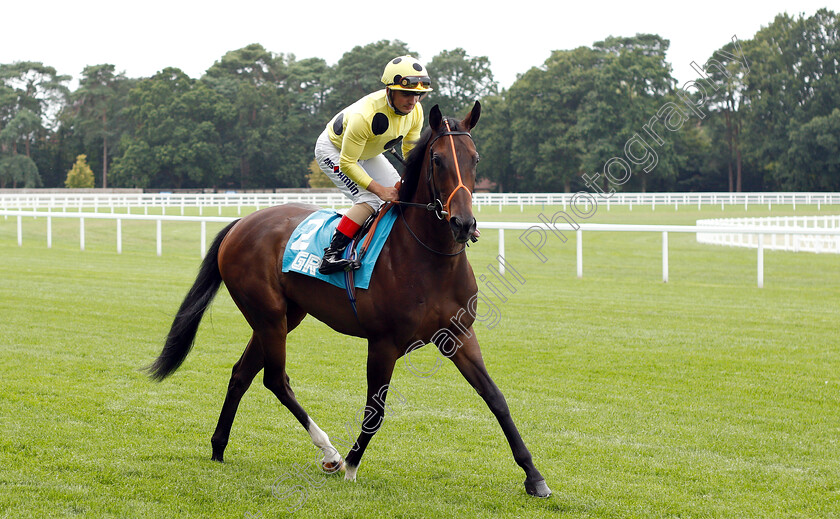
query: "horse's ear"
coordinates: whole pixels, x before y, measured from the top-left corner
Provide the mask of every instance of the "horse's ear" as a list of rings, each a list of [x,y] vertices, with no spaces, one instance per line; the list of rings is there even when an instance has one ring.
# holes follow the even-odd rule
[[[476,101],[471,111],[461,123],[466,127],[468,131],[475,127],[480,117],[481,107],[480,102]]]
[[[442,120],[442,115],[439,107],[436,103],[432,108],[429,114],[429,122],[431,129],[437,133],[439,133],[441,128]]]

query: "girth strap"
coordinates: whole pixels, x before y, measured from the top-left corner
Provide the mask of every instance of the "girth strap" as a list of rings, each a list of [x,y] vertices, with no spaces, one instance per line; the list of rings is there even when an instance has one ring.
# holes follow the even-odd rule
[[[354,264],[354,268],[345,271],[345,282],[348,298],[355,315],[358,321],[358,316],[356,302],[354,272],[361,264],[361,262],[372,240],[378,225],[383,217],[393,205],[390,201],[381,206],[369,225],[368,229],[360,248],[356,247],[357,240],[354,238],[347,247],[347,256]],[[360,232],[364,232],[363,228]]]

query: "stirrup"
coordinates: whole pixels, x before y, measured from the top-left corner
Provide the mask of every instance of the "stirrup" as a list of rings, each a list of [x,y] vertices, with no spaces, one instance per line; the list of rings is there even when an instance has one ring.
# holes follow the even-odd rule
[[[349,269],[353,269],[354,262],[352,260],[344,258],[328,259],[328,255],[325,253],[324,258],[323,256],[318,271],[319,273],[326,275],[341,271],[345,271]]]

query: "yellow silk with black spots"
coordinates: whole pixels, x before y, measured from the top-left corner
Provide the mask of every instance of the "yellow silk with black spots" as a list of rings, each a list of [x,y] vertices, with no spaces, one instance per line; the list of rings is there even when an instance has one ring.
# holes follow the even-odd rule
[[[372,179],[357,162],[361,160],[366,160],[381,154],[401,139],[403,156],[406,157],[420,136],[424,120],[424,116],[421,104],[417,103],[412,111],[406,115],[398,115],[389,104],[384,89],[368,95],[341,111],[327,126],[330,140],[340,151],[340,171],[363,188],[367,188]]]

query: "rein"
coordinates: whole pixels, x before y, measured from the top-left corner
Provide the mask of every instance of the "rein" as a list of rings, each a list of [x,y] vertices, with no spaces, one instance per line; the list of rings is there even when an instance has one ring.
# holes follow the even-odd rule
[[[433,253],[441,256],[452,257],[457,256],[464,252],[467,246],[466,244],[459,251],[452,253],[448,253],[439,251],[430,247],[423,242],[413,231],[408,224],[405,218],[401,205],[401,204],[397,206],[400,211],[400,215],[403,222],[406,228],[414,239],[422,246],[427,250]],[[418,205],[423,205],[421,204],[415,204]]]

